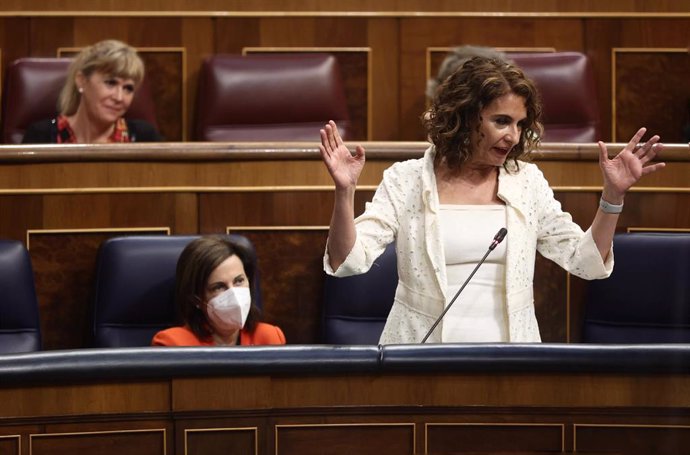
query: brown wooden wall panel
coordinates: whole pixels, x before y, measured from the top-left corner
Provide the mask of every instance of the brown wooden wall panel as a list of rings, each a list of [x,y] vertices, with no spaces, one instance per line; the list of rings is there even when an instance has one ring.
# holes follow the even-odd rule
[[[362,424],[358,425],[314,425],[276,426],[276,455],[283,455],[295,454],[314,455],[326,453],[339,454],[347,454],[378,455],[383,453],[393,455],[415,453],[415,429],[414,424],[375,424],[369,425]]]
[[[653,453],[666,454],[676,454],[685,453],[690,445],[690,427],[686,426],[658,425],[653,426],[637,425],[575,425],[575,447],[578,453],[609,453],[631,455],[645,455]]]
[[[423,370],[415,374],[386,372],[320,375],[304,372],[254,376],[228,372],[226,376],[185,378],[166,377],[155,383],[135,378],[121,383],[94,383],[78,380],[85,384],[0,386],[0,453],[15,453],[13,442],[22,437],[22,453],[74,453],[78,450],[100,453],[166,453],[187,454],[246,453],[250,454],[317,453],[339,454],[372,453],[536,454],[540,453],[635,454],[678,455],[687,447],[690,427],[688,376],[635,373],[508,372],[444,373]]]
[[[610,0],[603,2],[584,0],[572,0],[568,2],[556,2],[549,0],[498,0],[488,3],[482,0],[464,0],[460,8],[457,3],[440,0],[383,0],[379,1],[367,0],[324,0],[316,2],[305,2],[301,0],[278,1],[274,0],[204,0],[191,2],[184,0],[162,1],[152,1],[142,4],[135,0],[122,0],[116,4],[106,0],[68,0],[61,3],[65,10],[106,12],[113,11],[152,11],[175,12],[196,11],[221,12],[249,11],[282,12],[314,11],[326,13],[341,12],[360,13],[364,11],[381,12],[406,12],[411,13],[443,11],[453,13],[460,11],[475,12],[491,11],[501,14],[512,12],[546,12],[605,13],[613,11],[622,12],[687,12],[688,7],[685,1],[669,0],[661,0],[651,3],[637,3],[626,0]],[[45,7],[41,0],[4,0],[3,9],[7,11],[40,11]]]
[[[135,381],[130,383],[88,384],[83,383],[40,386],[29,384],[15,385],[11,386],[4,384],[0,390],[0,400],[3,404],[0,410],[0,415],[3,420],[14,419],[32,419],[61,416],[68,421],[70,416],[85,415],[107,415],[166,412],[170,410],[170,382]]]
[[[612,99],[612,89],[613,48],[687,48],[688,37],[688,25],[684,20],[671,18],[648,19],[640,18],[628,18],[620,19],[590,19],[585,22],[586,49],[593,62],[597,87],[599,93],[602,128],[608,139],[613,137],[607,133],[612,130],[613,120],[612,104],[617,101]],[[640,104],[634,105],[639,116],[623,112],[622,119],[626,121],[624,128],[615,139],[626,142],[631,135],[629,131],[636,130],[634,125],[647,126],[645,120],[650,118],[661,119],[669,119],[669,107],[656,101],[661,98],[665,99],[667,92],[675,87],[678,97],[687,92],[687,84],[677,85],[677,77],[674,70],[667,72],[663,64],[654,64],[631,75],[634,79],[633,87],[623,87],[616,82],[616,92],[626,96],[626,92],[632,94],[638,86],[646,84],[652,79],[658,84],[650,91],[638,91],[635,96],[648,101],[646,112],[642,113]],[[681,131],[677,128],[668,138],[661,136],[668,142],[673,142],[678,140]],[[680,67],[687,68],[690,55],[686,53]],[[664,125],[662,131],[671,131],[674,126]],[[687,117],[673,119],[671,123],[682,122]],[[670,106],[671,111],[678,108]]]
[[[240,454],[246,454],[250,455],[258,453],[257,434],[257,428],[210,428],[208,429],[188,429],[184,430],[185,442],[184,440],[185,455],[217,455]]]
[[[38,296],[43,344],[43,349],[66,349],[90,346],[93,333],[91,323],[92,293],[97,252],[101,243],[111,237],[125,235],[167,234],[167,229],[152,229],[145,231],[133,231],[130,227],[119,231],[115,230],[88,232],[71,231],[47,232],[36,231],[29,233],[28,242]]]
[[[466,424],[432,424],[426,424],[426,445],[424,453],[464,455],[494,454],[498,453],[515,454],[529,453],[530,455],[558,453],[565,450],[564,443],[564,429],[562,425],[550,424],[492,424],[488,423]]]
[[[398,373],[350,374],[331,381],[337,375],[319,374],[288,376],[259,376],[249,382],[245,376],[176,379],[172,385],[176,395],[173,409],[179,413],[199,409],[229,412],[247,409],[281,409],[298,407],[306,409],[329,408],[339,409],[350,406],[370,406],[372,413],[382,413],[381,407],[463,407],[462,414],[480,412],[492,407],[528,412],[531,406],[536,413],[548,411],[542,408],[577,408],[592,411],[594,407],[601,410],[619,407],[636,408],[652,413],[652,407],[660,408],[669,407],[676,409],[686,408],[690,399],[690,384],[685,374],[647,374],[621,375],[602,373],[590,374],[560,373],[531,371],[480,373],[447,373],[438,370],[428,374],[417,374],[409,371]],[[653,387],[662,381],[663,387]]]
[[[4,90],[5,70],[9,62],[21,57],[29,55],[30,49],[29,39],[30,33],[29,23],[30,19],[26,18],[22,18],[0,17],[0,68],[2,72],[0,79],[3,83],[0,87],[0,96]],[[2,120],[2,113],[0,113],[0,123]]]
[[[534,292],[535,312],[539,326],[540,334],[542,341],[551,343],[558,342],[569,342],[568,324],[567,323],[569,314],[567,281],[568,277],[567,273],[558,265],[537,253],[535,267]]]
[[[0,455],[20,455],[21,435],[4,435],[0,437]]]
[[[260,261],[259,268],[264,306],[263,310],[264,320],[279,325],[284,332],[288,343],[293,344],[302,344],[319,343],[321,339],[321,314],[324,276],[322,259],[327,236],[327,230],[302,230],[298,228],[283,230],[249,230],[238,228],[230,232],[247,236],[254,244]]]
[[[35,284],[38,291],[41,328],[44,349],[61,349],[77,348],[90,345],[92,335],[90,322],[91,306],[90,298],[95,268],[97,249],[108,234],[80,234],[66,232],[61,234],[29,236],[31,257],[35,278]]]
[[[178,45],[185,49],[186,63],[183,82],[185,84],[186,92],[185,108],[183,114],[186,121],[186,139],[190,141],[193,137],[194,122],[196,117],[196,105],[199,71],[204,58],[215,53],[214,37],[216,30],[216,23],[214,19],[207,17],[184,17],[181,22],[181,41]]]
[[[32,435],[30,442],[30,450],[33,455],[45,455],[71,453],[93,453],[119,455],[123,453],[138,455],[166,455],[165,430],[158,430],[121,430],[123,431],[55,434],[48,434]]]
[[[331,190],[301,191],[293,191],[281,189],[275,191],[265,192],[252,191],[207,193],[200,196],[199,209],[200,229],[201,233],[223,233],[228,226],[238,227],[247,226],[279,227],[284,226],[328,226],[333,206],[333,195]]]
[[[148,188],[167,187],[171,190],[190,186],[199,187],[239,187],[320,185],[332,187],[333,182],[323,164],[318,160],[302,161],[239,161],[229,156],[227,162],[220,161],[214,162],[199,156],[199,163],[193,165],[188,162],[104,162],[86,163],[82,166],[74,166],[66,163],[46,164],[36,164],[29,169],[25,166],[8,164],[0,167],[0,188],[16,190],[22,188],[69,190],[75,188],[112,188],[115,192],[130,187],[144,187]],[[372,184],[379,185],[382,170],[390,165],[392,161],[382,163],[368,162],[360,178],[361,185]],[[172,153],[184,150],[172,149]],[[168,153],[167,147],[163,152]]]
[[[167,141],[182,141],[188,138],[187,131],[186,90],[184,82],[186,66],[184,49],[144,48],[139,50],[146,67],[146,77],[150,86],[155,105],[159,131]]]
[[[42,226],[43,202],[43,197],[40,195],[0,195],[0,230],[2,238],[12,239],[26,242],[26,233],[28,229],[40,228]]]
[[[615,101],[614,121],[615,125],[614,138],[623,141],[631,137],[641,125],[647,127],[649,132],[645,138],[657,133],[665,142],[679,143],[683,141],[683,129],[690,120],[690,85],[687,78],[690,73],[690,57],[688,49],[613,49],[613,70],[615,77],[612,97]],[[662,76],[663,83],[659,83]]]

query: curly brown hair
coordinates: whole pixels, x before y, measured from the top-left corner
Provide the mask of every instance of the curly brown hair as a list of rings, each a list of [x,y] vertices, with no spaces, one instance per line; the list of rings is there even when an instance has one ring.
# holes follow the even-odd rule
[[[533,82],[515,65],[502,60],[483,57],[474,57],[468,61],[441,84],[429,110],[422,117],[428,138],[436,148],[436,163],[445,162],[449,169],[456,170],[469,160],[473,152],[473,145],[471,139],[472,130],[478,131],[480,123],[480,111],[498,98],[511,92],[525,99],[526,117],[522,124],[522,131],[518,142],[509,153],[508,158],[515,160],[525,160],[530,152],[538,147],[543,128],[541,121],[542,109],[540,97]]]

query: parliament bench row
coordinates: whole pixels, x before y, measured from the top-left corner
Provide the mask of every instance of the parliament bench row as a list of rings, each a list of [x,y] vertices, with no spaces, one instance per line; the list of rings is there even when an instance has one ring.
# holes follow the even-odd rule
[[[617,235],[614,240],[615,267],[611,278],[590,282],[582,340],[595,343],[689,343],[690,337],[690,235],[678,233],[635,233]],[[177,324],[173,293],[177,259],[183,248],[197,236],[129,236],[111,238],[101,245],[96,266],[91,319],[94,347],[125,347],[148,346],[155,332]],[[397,284],[395,247],[392,243],[367,274],[344,278],[326,277],[323,300],[322,343],[336,345],[376,345],[392,304]],[[41,349],[39,310],[29,252],[20,242],[1,240],[0,245],[0,353],[37,351]],[[257,307],[262,305],[260,276],[249,278],[255,289]],[[249,241],[240,235],[234,238],[245,243],[254,251]],[[255,260],[270,261],[270,257]]]
[[[307,52],[251,55],[245,56],[222,54],[207,57],[202,65],[198,84],[193,139],[197,141],[317,141],[319,129],[330,119],[337,122],[344,139],[365,139],[351,136],[351,112],[349,112],[345,81],[336,57],[332,54]],[[534,79],[544,103],[545,142],[593,142],[601,138],[595,83],[590,61],[586,55],[578,52],[537,52],[533,53],[511,53],[510,58],[523,68],[528,76]],[[59,93],[65,81],[71,58],[20,58],[7,67],[2,104],[2,143],[20,144],[28,126],[34,122],[54,117]],[[145,120],[154,125],[158,125],[156,94],[158,88],[145,78],[126,116]]]

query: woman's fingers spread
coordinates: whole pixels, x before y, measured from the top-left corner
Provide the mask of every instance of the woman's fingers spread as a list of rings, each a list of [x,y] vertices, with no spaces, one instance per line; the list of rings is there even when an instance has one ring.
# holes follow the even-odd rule
[[[320,135],[321,143],[324,147],[327,143],[327,140],[326,133],[324,129],[320,129],[319,133]]]
[[[330,124],[326,125],[326,130],[329,143],[330,147],[334,150],[337,149],[338,145],[336,140],[335,137],[333,126],[329,123]]]
[[[608,158],[608,151],[606,145],[601,141],[598,142],[599,152],[599,160],[600,162],[604,162],[609,159]]]
[[[343,141],[340,135],[339,131],[335,122],[331,121],[331,122],[333,129],[336,142],[339,145],[343,144]]]
[[[627,147],[628,148],[632,151],[634,151],[637,146],[644,135],[646,131],[646,128],[642,127],[635,134],[631,139],[628,144]]]
[[[642,175],[646,175],[659,170],[665,167],[665,163],[661,162],[663,163],[657,163],[653,165],[643,167],[642,171]]]

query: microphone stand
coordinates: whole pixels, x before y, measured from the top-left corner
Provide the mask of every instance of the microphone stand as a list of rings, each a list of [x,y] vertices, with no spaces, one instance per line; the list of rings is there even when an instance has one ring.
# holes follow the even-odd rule
[[[469,276],[437,319],[421,341],[421,344],[424,344],[456,300],[479,268],[483,263],[487,257],[504,238],[507,233],[507,229],[501,228],[494,238],[492,243],[482,258],[475,267]]]

